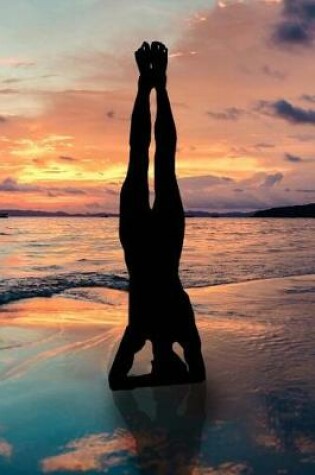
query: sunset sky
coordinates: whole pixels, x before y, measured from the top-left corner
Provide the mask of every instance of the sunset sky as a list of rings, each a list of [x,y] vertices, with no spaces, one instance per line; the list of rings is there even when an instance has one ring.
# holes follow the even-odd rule
[[[168,45],[170,56],[168,85],[178,130],[177,173],[186,208],[216,211],[242,211],[315,201],[315,0],[193,0],[46,0],[1,0],[0,36],[0,209],[14,208],[90,212],[117,211],[119,191],[127,167],[130,115],[136,89],[137,73],[132,52],[144,41],[160,40]],[[155,98],[152,93],[152,113]]]

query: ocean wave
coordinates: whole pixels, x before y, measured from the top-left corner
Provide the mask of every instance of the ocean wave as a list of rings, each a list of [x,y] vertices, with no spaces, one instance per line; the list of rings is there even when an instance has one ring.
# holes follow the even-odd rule
[[[127,291],[129,279],[121,275],[111,273],[93,272],[73,272],[71,273],[54,274],[34,277],[12,278],[0,280],[0,306],[6,304],[19,300],[40,297],[49,297],[71,289],[101,287]],[[185,288],[191,288],[206,287],[210,285],[217,285],[231,283],[231,279],[225,278],[209,280],[206,276],[204,278],[198,278],[194,275],[190,276],[184,274],[183,279],[183,284]],[[91,298],[85,294],[84,299]],[[47,266],[46,270],[50,270]]]
[[[72,289],[83,288],[95,288],[100,287],[126,291],[128,288],[128,278],[122,275],[112,273],[92,272],[74,272],[70,273],[55,274],[37,277],[11,278],[0,280],[0,306],[12,302],[24,299],[39,297],[49,297]],[[191,274],[183,272],[181,276],[184,288],[188,289],[249,282],[256,280],[267,280],[275,278],[295,277],[315,274],[313,269],[309,272],[291,272],[281,273],[275,271],[271,273],[253,273],[249,275],[223,275],[219,276],[215,274],[211,276],[207,275],[196,277],[195,273]],[[81,295],[76,292],[72,293],[72,298],[82,298],[85,300],[95,300],[95,295],[85,292]]]
[[[128,286],[128,279],[122,276],[111,274],[107,274],[92,272],[86,272],[84,273],[73,273],[54,275],[43,277],[13,278],[0,281],[0,305],[5,304],[19,300],[37,297],[49,297],[62,292],[68,289],[83,287],[103,287],[121,290],[127,290]]]

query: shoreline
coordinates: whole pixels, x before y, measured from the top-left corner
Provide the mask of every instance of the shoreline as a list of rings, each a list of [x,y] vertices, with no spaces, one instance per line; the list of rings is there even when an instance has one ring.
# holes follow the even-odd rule
[[[121,286],[114,287],[114,285],[92,285],[87,284],[81,285],[80,284],[67,287],[58,291],[54,291],[50,289],[46,289],[37,295],[28,295],[19,297],[11,300],[0,302],[0,315],[2,310],[2,309],[9,305],[16,304],[17,302],[26,301],[30,299],[45,298],[47,299],[61,296],[66,293],[73,291],[84,289],[90,290],[120,291],[118,292],[128,293],[128,288],[124,288],[124,285],[128,287],[128,278],[124,277],[118,277],[121,281]],[[301,279],[309,277],[311,280],[315,275],[312,271],[311,273],[295,274],[279,277],[256,278],[234,282],[214,283],[215,284],[190,286],[184,287],[184,290],[188,292],[193,292],[197,289],[208,289],[216,287],[235,286],[268,281],[278,281],[278,280],[295,278],[296,279],[301,278]],[[43,280],[48,279],[53,280],[57,277],[53,275],[43,276]],[[113,276],[104,274],[104,278],[113,278]],[[81,274],[84,275],[89,276],[92,272],[86,272]],[[40,277],[31,277],[35,280],[42,278]],[[27,281],[27,277],[21,279]],[[8,280],[15,280],[15,277]],[[115,275],[114,278],[118,279]],[[68,276],[66,272],[65,276]]]

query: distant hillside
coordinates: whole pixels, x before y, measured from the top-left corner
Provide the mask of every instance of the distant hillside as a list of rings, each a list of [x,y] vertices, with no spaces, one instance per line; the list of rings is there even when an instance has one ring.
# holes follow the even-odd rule
[[[241,217],[248,217],[252,216],[253,212],[243,212],[239,211],[227,212],[211,212],[200,210],[186,210],[185,212],[185,216],[189,218],[191,217],[196,218],[211,218],[228,217],[232,218]]]
[[[86,218],[93,217],[109,217],[118,216],[117,214],[111,213],[91,213],[87,214],[81,213],[77,213],[71,214],[61,211],[52,212],[39,210],[31,210],[9,209],[0,210],[0,214],[7,214],[11,217],[82,217]]]
[[[118,217],[119,215],[115,213],[108,213],[104,212],[94,213],[74,213],[72,214],[61,211],[57,211],[53,212],[38,210],[33,210],[7,209],[0,210],[0,214],[7,214],[11,217],[67,217],[65,218],[78,217],[86,218],[95,217]],[[233,217],[247,217],[253,214],[252,213],[238,212],[223,213],[209,212],[202,210],[187,210],[185,213],[186,217],[201,218]]]
[[[264,217],[287,218],[315,218],[315,203],[310,203],[310,204],[285,207],[274,208],[263,210],[258,211],[253,214],[254,217]]]
[[[202,210],[186,210],[185,213],[186,217],[191,218],[237,218],[266,217],[301,218],[315,218],[315,203],[311,203],[311,204],[286,207],[273,208],[254,212],[243,212],[239,211],[227,212],[210,212]],[[115,213],[100,212],[98,213],[74,213],[72,214],[61,211],[57,211],[53,212],[38,210],[3,209],[0,209],[0,215],[7,215],[10,217],[63,217],[68,218],[77,217],[88,218],[99,217],[103,218],[110,217],[118,217],[119,215]]]

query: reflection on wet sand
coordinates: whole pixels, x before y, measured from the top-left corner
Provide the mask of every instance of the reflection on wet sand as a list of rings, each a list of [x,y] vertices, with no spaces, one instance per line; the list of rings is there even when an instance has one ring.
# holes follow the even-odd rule
[[[223,419],[219,418],[219,412],[213,400],[209,401],[209,393],[204,384],[197,386],[177,386],[122,392],[117,392],[112,395],[115,406],[122,418],[116,419],[114,407],[112,411],[116,428],[111,432],[90,433],[80,438],[73,439],[63,447],[61,453],[44,458],[41,462],[41,469],[43,473],[62,472],[82,473],[87,472],[98,473],[102,472],[150,475],[264,475],[271,473],[296,474],[312,474],[312,463],[314,459],[314,440],[312,436],[313,425],[311,419],[313,408],[308,394],[267,393],[264,399],[261,394],[255,399],[246,399],[247,414],[234,415],[226,413],[226,401]],[[267,464],[272,469],[278,468],[278,472],[268,471]]]
[[[13,450],[13,449],[12,445],[7,442],[6,440],[2,439],[0,439],[0,457],[9,458],[11,457]]]
[[[188,475],[195,473],[195,469],[198,464],[203,429],[206,419],[206,383],[193,386],[187,385],[159,388],[152,388],[150,392],[154,407],[152,415],[137,403],[136,393],[128,392],[118,392],[113,394],[114,401],[117,408],[122,416],[127,427],[135,440],[137,456],[136,464],[141,474],[159,473],[163,474]]]
[[[265,412],[264,415],[256,416],[257,421],[261,426],[256,428],[257,434],[256,443],[274,451],[280,453],[297,453],[305,454],[304,462],[310,462],[305,455],[312,455],[314,462],[315,446],[314,434],[315,426],[314,420],[315,406],[310,392],[302,388],[292,387],[284,390],[271,391],[265,395],[263,407]]]
[[[25,327],[48,328],[61,328],[74,329],[90,327],[94,328],[98,326],[102,327],[112,325],[124,325],[126,316],[126,307],[128,296],[126,292],[109,289],[105,289],[104,292],[97,291],[100,289],[84,289],[79,288],[66,291],[59,295],[49,299],[43,297],[20,301],[10,304],[1,306],[0,319],[0,325],[5,325]]]
[[[192,386],[187,385],[140,390],[133,392],[117,392],[113,394],[114,403],[123,419],[124,428],[120,425],[112,433],[104,432],[90,434],[67,443],[59,454],[44,458],[40,463],[42,472],[47,473],[63,471],[76,472],[100,472],[111,469],[126,473],[190,475],[197,474],[203,430],[206,419],[206,383]],[[149,397],[153,410],[148,410],[145,396]],[[139,400],[147,407],[140,408]]]
[[[103,468],[108,469],[114,467],[124,466],[130,456],[134,456],[135,452],[135,444],[133,438],[127,431],[118,429],[112,434],[105,433],[93,434],[69,442],[64,448],[64,452],[55,456],[47,457],[41,461],[41,468],[42,472],[46,473],[63,471],[76,472],[87,472],[85,471],[101,472]]]

